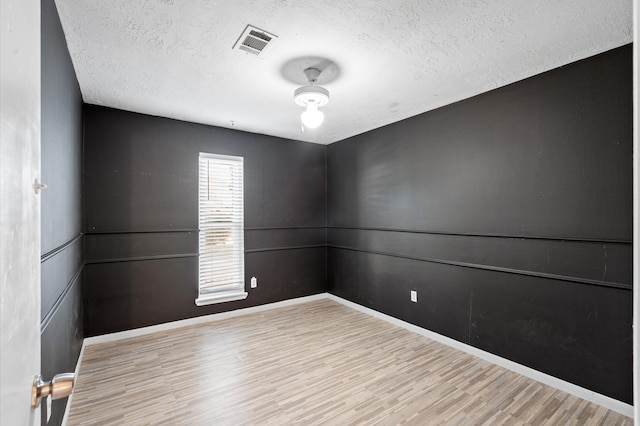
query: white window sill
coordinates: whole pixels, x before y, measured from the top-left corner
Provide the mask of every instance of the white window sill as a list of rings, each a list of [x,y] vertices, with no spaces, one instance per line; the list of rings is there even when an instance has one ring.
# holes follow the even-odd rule
[[[203,295],[195,300],[195,304],[198,306],[203,306],[213,304],[226,302],[246,299],[248,293],[244,291],[232,291],[234,292],[215,293]]]

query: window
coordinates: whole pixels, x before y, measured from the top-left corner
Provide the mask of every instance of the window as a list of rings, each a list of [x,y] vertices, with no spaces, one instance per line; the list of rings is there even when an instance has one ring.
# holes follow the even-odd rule
[[[239,157],[200,153],[199,160],[199,294],[196,302],[198,306],[243,299],[247,297],[244,287],[243,184],[243,158]]]

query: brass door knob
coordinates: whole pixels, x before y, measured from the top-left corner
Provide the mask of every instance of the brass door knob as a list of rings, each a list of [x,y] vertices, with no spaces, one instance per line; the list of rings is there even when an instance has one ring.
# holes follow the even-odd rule
[[[51,381],[47,382],[43,381],[41,375],[36,375],[33,382],[31,404],[33,409],[39,407],[41,400],[50,394],[53,400],[64,398],[71,394],[74,384],[75,377],[74,373],[63,373],[55,375]]]

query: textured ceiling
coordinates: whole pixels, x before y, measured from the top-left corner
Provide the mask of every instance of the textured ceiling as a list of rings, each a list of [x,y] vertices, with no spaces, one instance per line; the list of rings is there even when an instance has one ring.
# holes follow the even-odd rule
[[[367,0],[245,0],[223,1],[199,0],[56,0],[84,102],[149,114],[323,144],[334,142],[528,77],[553,68],[632,42],[632,0],[417,0],[409,1]],[[326,117],[322,127],[302,133],[299,117],[301,110],[293,101],[293,91],[304,82],[303,69],[311,64],[325,69],[318,82],[331,92],[331,101],[323,110]],[[278,36],[274,44],[259,56],[231,49],[248,23]]]

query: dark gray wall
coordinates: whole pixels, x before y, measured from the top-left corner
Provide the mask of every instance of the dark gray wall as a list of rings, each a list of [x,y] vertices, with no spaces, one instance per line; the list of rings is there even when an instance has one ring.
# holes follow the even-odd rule
[[[627,403],[632,403],[632,49],[626,46],[329,146],[327,159],[328,197],[328,289],[334,294]],[[418,290],[418,304],[410,303],[409,290]]]
[[[41,372],[47,381],[57,373],[74,371],[81,347],[83,325],[81,300],[83,256],[82,223],[82,99],[55,5],[53,0],[41,0],[42,85],[41,122],[41,180],[49,186],[41,195],[42,216],[41,221],[42,234],[41,241],[42,266],[41,295]],[[61,424],[67,399],[53,401],[51,425]],[[45,424],[45,410],[41,410]]]
[[[326,291],[326,147],[312,144],[149,116],[89,105],[85,105],[85,205],[86,259],[84,289],[85,331],[88,335],[96,335],[273,302]],[[245,268],[248,296],[245,300],[199,307],[194,302],[197,297],[198,224],[197,177],[199,152],[244,156],[245,178]],[[248,283],[251,276],[258,277],[258,288],[249,290]]]

